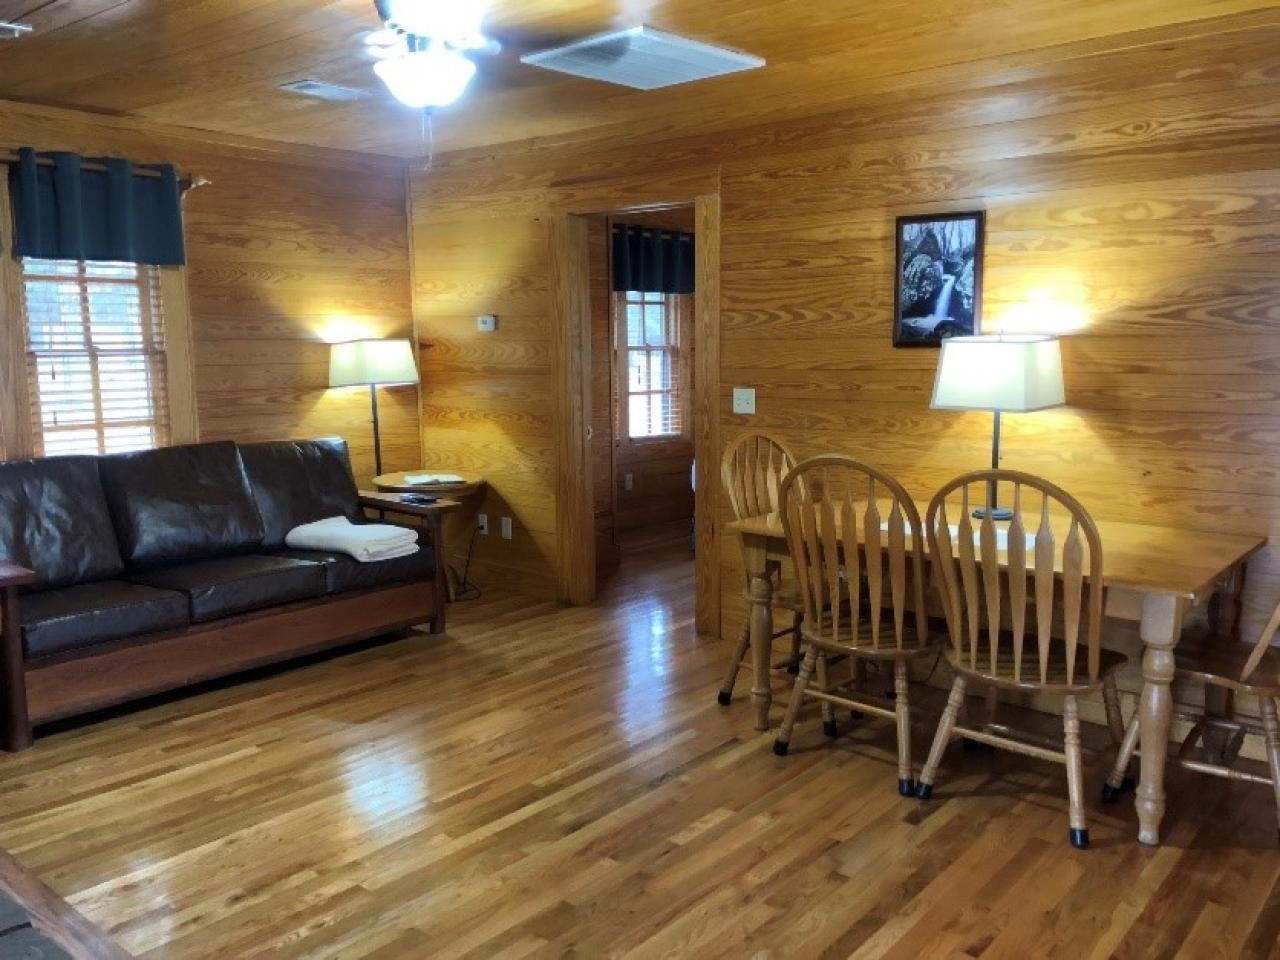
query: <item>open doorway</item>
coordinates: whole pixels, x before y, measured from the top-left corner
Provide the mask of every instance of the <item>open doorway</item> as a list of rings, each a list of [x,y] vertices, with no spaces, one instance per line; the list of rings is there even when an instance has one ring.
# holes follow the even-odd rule
[[[602,240],[609,235],[610,218],[686,210],[692,197],[695,278],[688,325],[688,424],[695,460],[694,523],[696,547],[693,566],[695,620],[699,633],[718,637],[720,624],[720,560],[715,519],[717,515],[719,438],[719,260],[720,204],[712,183],[681,183],[689,191],[682,197],[662,197],[670,188],[626,184],[566,195],[548,219],[554,342],[552,346],[553,430],[557,463],[556,516],[558,597],[570,603],[590,603],[598,592],[596,503],[607,499],[617,513],[612,486],[618,473],[612,456],[613,405],[596,401],[592,393],[601,390],[602,372],[616,369],[607,339],[593,344],[592,228]],[[599,277],[608,277],[602,258],[611,255],[610,245],[596,244]],[[594,288],[599,301],[604,287],[599,281]],[[597,444],[598,430],[611,439]],[[595,352],[607,359],[597,363]]]
[[[648,570],[660,563],[687,564],[693,561],[695,545],[694,443],[696,408],[694,402],[696,298],[693,262],[695,219],[692,204],[663,210],[591,215],[588,226],[591,331],[591,449],[597,576],[599,584],[642,565]]]

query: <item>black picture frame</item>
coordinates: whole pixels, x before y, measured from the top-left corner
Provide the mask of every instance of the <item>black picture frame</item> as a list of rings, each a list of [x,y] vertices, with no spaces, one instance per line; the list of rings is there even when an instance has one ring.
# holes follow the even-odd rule
[[[895,235],[894,304],[893,343],[895,347],[938,347],[946,337],[979,333],[980,327],[982,292],[982,273],[985,238],[985,211],[975,210],[950,213],[903,216],[896,219]]]

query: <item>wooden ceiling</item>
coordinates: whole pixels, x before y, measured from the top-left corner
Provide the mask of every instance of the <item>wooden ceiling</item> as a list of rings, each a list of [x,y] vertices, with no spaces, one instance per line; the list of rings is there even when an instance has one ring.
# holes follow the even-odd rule
[[[436,149],[447,150],[539,137],[562,137],[615,130],[650,136],[736,126],[757,119],[815,113],[893,83],[926,82],[930,68],[1023,52],[1033,66],[1037,51],[1075,41],[1124,35],[1145,28],[1275,6],[1274,0],[957,0],[943,6],[876,0],[492,0],[485,30],[508,41],[502,55],[478,58],[478,77],[458,104],[436,113],[434,130]],[[0,46],[0,99],[126,116],[215,133],[410,157],[424,153],[420,116],[396,103],[375,78],[362,39],[380,24],[369,0],[0,0],[0,19],[30,23],[35,34]],[[647,93],[555,74],[518,64],[520,52],[606,29],[644,23],[766,57],[764,70]],[[357,104],[331,104],[280,91],[278,85],[307,77],[364,89],[370,96]]]

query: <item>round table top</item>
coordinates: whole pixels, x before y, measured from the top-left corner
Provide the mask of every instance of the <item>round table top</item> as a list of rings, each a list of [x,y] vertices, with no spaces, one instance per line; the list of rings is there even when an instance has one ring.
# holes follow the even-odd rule
[[[469,496],[484,486],[485,481],[481,475],[454,470],[421,469],[412,471],[381,474],[373,479],[374,486],[378,491],[403,493],[416,492],[430,495],[457,498]],[[462,483],[410,484],[405,481],[406,476],[425,473],[450,473],[464,478]]]

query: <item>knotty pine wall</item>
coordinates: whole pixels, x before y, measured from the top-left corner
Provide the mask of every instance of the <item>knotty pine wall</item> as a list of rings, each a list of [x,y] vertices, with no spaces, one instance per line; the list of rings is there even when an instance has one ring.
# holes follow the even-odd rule
[[[401,161],[246,140],[202,141],[185,132],[70,112],[0,102],[0,127],[5,145],[72,150],[88,155],[120,155],[142,162],[171,162],[212,182],[187,194],[184,204],[197,402],[201,439],[265,440],[340,434],[349,441],[356,476],[366,483],[373,473],[369,396],[365,388],[327,389],[328,339],[412,336],[408,241],[403,165]],[[380,391],[384,469],[413,469],[421,458],[416,389],[399,387]]]
[[[775,431],[802,456],[830,449],[852,452],[895,472],[919,498],[959,471],[982,467],[989,451],[990,416],[929,410],[936,351],[891,347],[893,228],[896,215],[980,207],[988,211],[984,326],[1072,332],[1066,347],[1068,408],[1005,419],[1005,464],[1047,475],[1072,490],[1097,516],[1280,535],[1280,38],[1280,22],[1271,10],[897,76],[834,114],[785,120],[727,135],[674,139],[529,142],[443,156],[430,173],[412,176],[412,217],[418,314],[425,373],[424,451],[427,461],[485,470],[493,482],[492,502],[509,504],[523,528],[516,548],[483,553],[485,563],[549,590],[555,546],[546,212],[585,196],[719,177],[722,206],[721,434],[724,444],[749,428]],[[1247,629],[1280,597],[1280,562],[1270,549],[1251,565],[1245,608]],[[743,617],[737,544],[720,536],[724,635],[733,634]],[[747,419],[730,413],[734,385],[756,387],[758,415]],[[499,333],[484,340],[472,333],[470,314],[493,311],[502,316]]]

